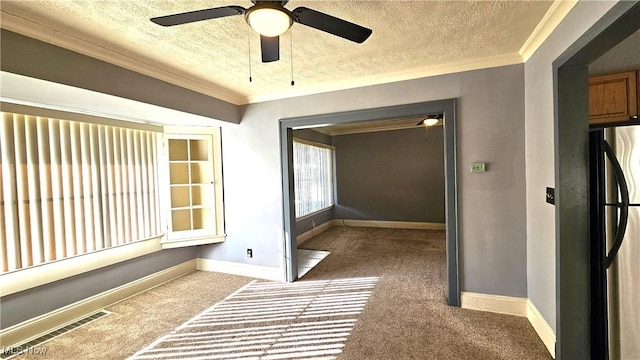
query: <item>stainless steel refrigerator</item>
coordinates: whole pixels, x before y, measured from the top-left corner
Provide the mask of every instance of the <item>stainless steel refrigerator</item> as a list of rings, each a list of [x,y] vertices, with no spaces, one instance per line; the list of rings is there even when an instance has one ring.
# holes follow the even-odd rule
[[[593,129],[590,135],[590,162],[591,254],[591,305],[592,359],[628,360],[640,360],[640,125],[628,125]]]

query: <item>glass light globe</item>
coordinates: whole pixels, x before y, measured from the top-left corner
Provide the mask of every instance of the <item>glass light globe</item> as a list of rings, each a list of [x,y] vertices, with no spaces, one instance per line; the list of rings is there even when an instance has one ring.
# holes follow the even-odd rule
[[[281,35],[289,29],[293,22],[289,14],[276,8],[266,7],[259,7],[261,8],[256,8],[248,12],[246,20],[253,29],[262,35],[269,37],[273,37]]]

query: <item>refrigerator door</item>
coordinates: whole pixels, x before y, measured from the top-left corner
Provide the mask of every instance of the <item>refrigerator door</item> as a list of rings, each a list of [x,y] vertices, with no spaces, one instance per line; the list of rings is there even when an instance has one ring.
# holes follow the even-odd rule
[[[640,205],[640,172],[640,126],[630,126],[611,129],[607,137],[615,152],[626,179],[629,195],[629,200],[627,228],[619,252],[608,271],[609,315],[609,339],[610,359],[617,360],[640,359],[640,302]],[[614,209],[607,219],[607,239],[613,239],[614,229],[619,212]],[[608,184],[609,193],[607,203],[621,202],[620,195],[615,184]],[[612,243],[607,243],[610,248]],[[607,176],[608,180],[613,177]]]

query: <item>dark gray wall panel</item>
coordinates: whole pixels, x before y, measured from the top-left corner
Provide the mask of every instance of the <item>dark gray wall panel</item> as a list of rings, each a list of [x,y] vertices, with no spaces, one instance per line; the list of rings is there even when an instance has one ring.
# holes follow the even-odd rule
[[[240,111],[236,105],[162,81],[59,47],[2,29],[1,34],[1,53],[0,64],[3,71],[94,91],[212,118],[236,123],[240,122]]]
[[[0,325],[3,329],[60,308],[112,289],[195,258],[195,251],[194,247],[158,251],[154,253],[68,278],[0,298]]]
[[[344,219],[354,219],[445,223],[445,193],[443,128],[439,126],[428,129],[429,141],[425,137],[425,131],[423,127],[411,129],[333,136],[336,153],[337,203],[335,207],[335,218]]]

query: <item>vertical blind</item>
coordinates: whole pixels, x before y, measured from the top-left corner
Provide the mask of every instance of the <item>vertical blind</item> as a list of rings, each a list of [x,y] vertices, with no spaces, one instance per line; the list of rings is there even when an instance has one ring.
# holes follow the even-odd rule
[[[293,146],[294,170],[295,210],[297,218],[304,216],[329,207],[333,205],[333,150],[329,148],[311,145],[294,141]]]
[[[154,132],[64,120],[2,112],[0,131],[0,229],[1,270],[6,272],[157,236],[161,233],[159,217],[157,174],[157,155],[158,134]]]

